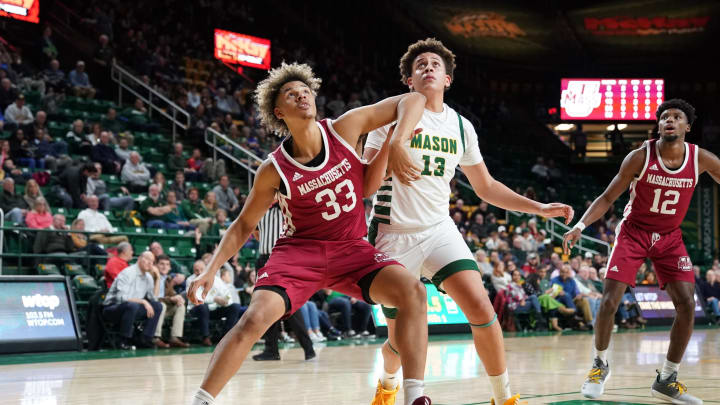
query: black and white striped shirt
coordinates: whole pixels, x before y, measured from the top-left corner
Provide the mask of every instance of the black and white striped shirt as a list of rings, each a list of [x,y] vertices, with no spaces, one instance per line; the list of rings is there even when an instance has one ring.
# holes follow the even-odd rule
[[[261,219],[258,224],[259,236],[259,255],[269,255],[277,240],[283,234],[283,216],[280,208],[278,204],[274,204]]]

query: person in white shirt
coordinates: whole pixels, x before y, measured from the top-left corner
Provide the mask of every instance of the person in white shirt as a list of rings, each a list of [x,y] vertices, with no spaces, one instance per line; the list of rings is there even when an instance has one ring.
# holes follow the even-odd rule
[[[493,267],[491,263],[487,259],[487,254],[484,250],[480,249],[475,252],[475,259],[483,275],[491,275],[493,271]]]
[[[196,319],[195,323],[195,328],[199,328],[203,337],[202,344],[206,346],[212,346],[210,335],[209,323],[210,319],[217,319],[226,318],[221,338],[235,325],[244,311],[240,304],[232,302],[232,296],[221,279],[216,277],[212,288],[207,294],[203,303],[195,306],[188,298],[188,311],[191,316]],[[206,264],[201,260],[197,260],[193,265],[193,273],[186,281],[187,286],[191,285],[193,280],[204,271]]]
[[[23,94],[19,94],[14,103],[11,103],[6,109],[4,113],[4,118],[6,122],[5,127],[6,130],[10,130],[16,128],[20,128],[31,134],[34,132],[31,127],[34,122],[34,118],[30,109],[25,104],[25,98]]]
[[[141,161],[141,155],[137,152],[133,151],[130,155],[130,159],[126,161],[121,172],[121,179],[126,185],[131,192],[146,192],[150,178],[150,171]]]
[[[107,234],[112,232],[113,228],[106,216],[102,213],[98,211],[99,199],[96,195],[88,195],[85,200],[88,207],[78,214],[78,218],[83,220],[85,224],[85,230],[91,232],[99,232],[101,233],[91,235],[90,240],[94,242],[106,245],[115,245],[124,242],[128,242],[127,236],[121,235],[115,235]]]

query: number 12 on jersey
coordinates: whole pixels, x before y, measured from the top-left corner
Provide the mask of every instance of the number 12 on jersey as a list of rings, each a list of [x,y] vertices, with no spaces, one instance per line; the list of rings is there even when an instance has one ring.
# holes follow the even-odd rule
[[[445,158],[441,157],[435,157],[434,161],[437,167],[432,172],[430,169],[431,160],[431,156],[423,155],[422,157],[424,161],[424,168],[420,175],[434,175],[440,177],[444,176],[445,164]]]
[[[668,205],[669,206],[677,204],[679,199],[680,195],[679,191],[675,190],[668,190],[663,194],[667,199],[664,200],[660,206],[660,200],[662,192],[662,189],[658,188],[654,190],[654,199],[652,207],[651,206],[650,211],[654,213],[659,213],[668,215],[672,215],[676,214],[676,208],[668,209]]]

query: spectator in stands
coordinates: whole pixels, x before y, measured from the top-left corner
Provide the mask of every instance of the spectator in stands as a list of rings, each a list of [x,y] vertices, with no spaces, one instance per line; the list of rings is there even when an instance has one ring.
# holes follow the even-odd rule
[[[511,275],[511,281],[505,291],[508,299],[508,308],[515,313],[534,313],[537,325],[539,330],[547,330],[547,321],[544,319],[541,306],[537,296],[535,295],[528,295],[523,287],[524,281],[519,270],[514,270]]]
[[[112,132],[118,139],[127,138],[129,134],[124,133],[125,128],[125,124],[117,118],[117,113],[116,109],[111,107],[108,110],[105,116],[102,117],[101,124],[102,128]]]
[[[203,178],[206,180],[211,180],[218,179],[226,174],[225,162],[222,158],[215,161],[211,158],[203,159],[200,149],[194,148],[191,157],[187,160],[188,167],[192,168],[196,171],[202,174]]]
[[[590,267],[586,265],[582,265],[579,270],[575,279],[580,292],[589,302],[593,320],[592,324],[594,327],[594,321],[601,304],[602,296],[590,279]]]
[[[44,198],[41,190],[36,180],[32,179],[29,179],[26,184],[24,193],[23,198],[29,207],[34,207],[36,201],[40,198]]]
[[[190,106],[192,109],[196,109],[201,103],[201,98],[199,90],[199,86],[191,86],[187,92],[187,101]]]
[[[371,309],[370,305],[366,303],[340,293],[329,289],[325,289],[327,303],[329,308],[328,312],[341,312],[339,328],[343,333],[344,337],[349,338],[357,336],[369,336],[367,329],[371,313]],[[357,326],[359,334],[353,329],[353,325]],[[354,323],[352,317],[353,311],[356,316]]]
[[[215,193],[212,190],[206,193],[204,198],[202,202],[202,205],[206,212],[213,218],[214,218],[217,211],[219,207],[217,202]]]
[[[531,253],[527,255],[527,262],[523,265],[522,270],[525,275],[526,276],[533,273],[537,272],[539,264],[539,259],[537,253]]]
[[[549,170],[544,161],[544,157],[538,157],[535,165],[531,169],[531,173],[533,173],[537,178],[543,182],[547,182],[549,179]]]
[[[4,112],[7,108],[17,100],[18,94],[17,90],[13,86],[11,80],[8,78],[3,78],[0,82],[0,112]]]
[[[98,211],[99,203],[99,198],[95,195],[88,195],[85,200],[88,207],[78,214],[78,218],[83,219],[85,223],[85,230],[91,232],[98,232],[100,233],[89,236],[91,241],[106,245],[115,245],[124,242],[128,242],[127,236],[123,235],[107,235],[113,231],[113,228],[106,216],[102,213]]]
[[[164,174],[159,171],[154,174],[151,185],[157,185],[160,195],[161,199],[166,199],[167,197],[168,186]]]
[[[83,120],[78,119],[73,122],[71,130],[66,135],[66,141],[71,146],[71,150],[73,150],[77,153],[85,155],[89,155],[93,144],[88,136],[85,132],[85,126]]]
[[[74,251],[74,246],[72,240],[67,232],[39,232],[35,239],[33,249],[33,253],[38,254],[67,254]],[[54,214],[51,228],[57,231],[62,231],[67,229],[65,222],[66,220],[63,214]]]
[[[52,40],[52,28],[48,25],[43,29],[43,33],[40,42],[39,46],[42,55],[45,60],[55,60],[58,56],[58,49],[54,44]]]
[[[559,285],[562,289],[555,298],[568,308],[574,309],[578,309],[582,312],[585,323],[580,322],[579,327],[580,330],[587,330],[586,324],[591,324],[593,320],[592,314],[589,301],[579,292],[578,287],[573,275],[569,264],[563,264],[561,269],[559,275],[551,280],[552,285]]]
[[[67,86],[67,83],[65,78],[65,74],[60,68],[59,63],[57,59],[52,59],[49,64],[49,68],[43,72],[43,78],[45,82],[47,88],[57,93],[62,93]]]
[[[100,34],[98,41],[99,43],[93,54],[93,61],[103,68],[108,69],[112,64],[114,57],[114,53],[112,49],[109,44],[109,37],[104,34]]]
[[[53,219],[49,211],[49,207],[47,201],[42,197],[38,197],[33,204],[33,209],[26,214],[25,222],[28,228],[39,229],[44,229],[48,228],[52,225]]]
[[[88,178],[87,187],[87,195],[96,195],[99,199],[101,209],[106,211],[111,210],[116,210],[131,211],[135,205],[134,199],[129,194],[129,190],[122,185],[119,190],[125,195],[116,197],[110,197],[107,186],[101,178],[102,172],[102,167],[100,163],[96,162],[94,164],[96,171]]]
[[[133,248],[131,244],[127,242],[123,242],[117,245],[117,256],[111,256],[107,261],[103,275],[107,288],[109,289],[118,274],[124,269],[129,267],[129,263],[133,256]]]
[[[194,226],[203,234],[207,233],[213,218],[204,207],[203,202],[199,198],[199,190],[194,187],[189,190],[187,199],[183,200],[181,204],[183,211],[188,217],[189,223]]]
[[[575,155],[581,159],[585,157],[587,149],[587,134],[582,131],[582,125],[576,124],[575,130],[571,133],[570,138],[572,144],[574,144],[574,151]]]
[[[168,169],[175,172],[179,171],[183,171],[188,181],[204,181],[203,177],[200,171],[194,167],[195,160],[193,160],[193,165],[189,166],[189,159],[187,162],[183,155],[183,143],[177,142],[174,146],[174,153],[168,158]]]
[[[85,61],[79,60],[76,64],[76,68],[69,73],[69,81],[75,96],[86,98],[94,98],[96,91],[90,82],[89,78],[85,70]]]
[[[160,194],[159,187],[155,184],[151,184],[148,190],[148,197],[140,204],[140,210],[146,221],[145,225],[149,228],[159,228],[170,229],[168,224],[165,220],[165,215],[171,211],[173,207],[162,199]]]
[[[108,291],[104,302],[103,317],[107,319],[120,324],[120,333],[123,340],[120,345],[120,349],[129,349],[133,339],[133,324],[136,319],[143,319],[143,335],[137,340],[136,346],[150,348],[155,346],[152,341],[162,309],[154,294],[154,282],[151,273],[155,257],[149,252],[144,252],[139,257],[137,263],[120,272]]]
[[[61,173],[58,179],[58,184],[54,186],[52,190],[54,195],[61,200],[64,207],[68,209],[73,208],[82,208],[86,207],[85,200],[87,189],[88,178],[97,171],[95,165],[91,163],[87,163],[68,167]]]
[[[110,142],[110,133],[106,131],[102,131],[100,134],[100,141],[92,147],[91,155],[90,156],[93,161],[101,163],[103,171],[110,174],[120,174],[124,162],[116,153]]]
[[[718,275],[714,270],[710,269],[705,274],[706,279],[698,284],[702,298],[706,301],[704,306],[709,309],[714,317],[714,320],[716,324],[720,325],[720,281],[718,281]]]
[[[153,270],[152,274],[155,283],[154,290],[154,294],[161,303],[162,308],[155,333],[155,338],[154,343],[159,347],[177,347],[186,348],[190,346],[182,340],[186,312],[185,301],[182,296],[175,291],[175,285],[184,283],[184,276],[170,273],[171,265],[169,257],[164,255],[157,257],[156,265],[157,271]],[[162,329],[166,314],[172,317],[172,325],[169,339],[166,344],[162,339]]]
[[[156,256],[154,257],[159,257],[165,255],[164,249],[162,245],[157,241],[152,241],[148,247],[151,252]],[[170,260],[171,266],[171,273],[181,273],[181,268],[179,264],[175,260],[171,258]]]
[[[206,129],[209,125],[210,119],[206,113],[206,108],[201,102],[196,108],[194,113],[191,117],[189,132],[191,136],[195,138],[199,138],[203,136]]]
[[[19,165],[26,166],[33,172],[37,168],[44,169],[44,159],[36,159],[34,149],[32,143],[32,139],[26,139],[23,129],[18,128],[14,132],[13,136],[8,140],[11,156]]]
[[[150,178],[150,172],[144,163],[141,163],[141,155],[137,152],[133,151],[130,155],[130,159],[126,162],[122,169],[121,176],[122,181],[124,182],[129,190],[134,193],[139,193],[143,192],[147,189]]]
[[[175,192],[170,189],[167,193],[167,205],[171,209],[163,216],[163,220],[165,223],[165,229],[178,229],[191,230],[195,228],[188,221],[188,219],[182,208],[178,203]]]
[[[505,263],[502,261],[498,261],[493,264],[493,271],[491,277],[491,281],[494,288],[496,292],[504,291],[512,280],[510,274],[505,271]]]
[[[35,114],[34,127],[35,132],[39,129],[43,130],[47,132],[48,131],[47,120],[47,116],[46,112],[42,110],[38,110]]]
[[[474,240],[478,242],[482,241],[488,237],[488,228],[485,224],[483,215],[480,213],[476,213],[473,222],[470,226],[469,231],[472,235]]]
[[[225,284],[225,288],[228,288],[231,293],[232,297],[232,302],[240,304],[241,303],[237,288],[235,287],[233,282],[234,272],[231,266],[224,266],[220,272],[220,278]]]
[[[456,212],[459,212],[461,216],[462,222],[463,220],[464,222],[467,217],[466,213],[464,209],[464,202],[463,200],[458,198],[455,203],[455,207],[451,209],[450,210],[450,216],[453,217]]]
[[[183,171],[175,171],[175,177],[173,183],[169,188],[169,190],[174,191],[178,200],[182,202],[187,198],[187,190],[185,182],[185,177]],[[186,212],[187,216],[190,214]]]
[[[207,293],[204,303],[196,306],[189,302],[188,307],[189,312],[196,320],[195,325],[200,331],[202,338],[202,344],[206,346],[213,346],[210,339],[209,320],[225,318],[223,333],[224,336],[237,322],[243,311],[241,305],[231,302],[231,293],[225,289],[221,288],[222,281],[217,279],[214,284],[213,288]],[[193,280],[202,273],[205,268],[205,263],[201,260],[197,260],[193,265],[193,273],[186,281],[186,285],[190,285]]]
[[[0,194],[0,206],[5,214],[5,217],[8,222],[21,224],[24,222],[24,218],[30,208],[30,207],[25,201],[23,197],[15,193],[15,182],[12,178],[6,177],[3,181],[3,191],[1,196]]]
[[[123,111],[122,115],[128,120],[131,128],[146,131],[154,131],[158,127],[151,122],[148,112],[141,98],[137,98],[134,103],[133,106]]]
[[[28,172],[24,172],[15,165],[13,160],[9,158],[3,159],[2,169],[1,171],[4,175],[4,177],[12,178],[16,184],[25,184],[28,180],[32,178],[32,174]]]
[[[490,276],[493,272],[493,266],[488,260],[486,251],[482,249],[478,249],[475,253],[475,259],[483,275]]]
[[[231,96],[227,94],[226,89],[221,87],[218,91],[215,97],[216,107],[220,112],[225,113],[230,113],[232,110],[231,104],[234,102]]]
[[[230,186],[229,177],[225,175],[220,178],[219,184],[212,189],[217,199],[217,203],[218,207],[227,211],[229,217],[234,218],[239,214],[240,208],[238,200]]]
[[[35,137],[30,141],[31,145],[31,148],[34,148],[34,155],[43,159],[45,167],[49,170],[53,172],[61,171],[69,165],[72,164],[72,160],[68,155],[68,145],[63,141],[54,141],[43,128],[35,128]]]
[[[320,329],[319,311],[315,302],[311,300],[309,300],[300,308],[308,335],[313,342],[322,342],[328,340],[322,333]]]
[[[82,251],[89,255],[93,255],[107,257],[107,252],[97,244],[89,242],[86,234],[80,232],[85,232],[85,225],[84,220],[80,218],[76,218],[71,225],[71,230],[79,232],[71,232],[70,235],[75,252]],[[90,260],[91,267],[98,263],[97,259]]]
[[[5,129],[10,131],[19,128],[24,130],[25,132],[32,133],[34,120],[32,112],[25,104],[25,96],[21,93],[17,95],[17,96],[14,102],[8,105],[4,111]]]
[[[131,152],[132,152],[129,148],[129,141],[127,137],[122,137],[118,139],[118,143],[115,148],[115,153],[121,161],[123,165],[130,157]]]
[[[228,220],[226,211],[220,208],[218,208],[209,229],[208,230],[207,235],[212,236],[217,236],[222,237],[230,226],[231,222]]]
[[[643,285],[658,285],[657,279],[655,274],[653,270],[649,270],[645,272],[644,277],[644,278],[641,283]]]

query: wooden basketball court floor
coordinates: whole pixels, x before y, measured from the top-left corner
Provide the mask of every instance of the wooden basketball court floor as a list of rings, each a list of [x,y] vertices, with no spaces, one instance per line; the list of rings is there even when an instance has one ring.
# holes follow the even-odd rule
[[[212,351],[204,347],[178,350],[140,350],[133,352],[109,352],[8,356],[0,356],[0,403],[30,405],[81,404],[99,405],[112,404],[187,404],[189,395],[198,387]],[[553,335],[506,338],[509,369],[513,391],[520,393],[527,404],[603,404],[654,404],[659,402],[650,397],[649,388],[664,357],[668,345],[669,331],[661,330],[614,334],[610,360],[613,373],[602,400],[585,400],[578,392],[590,365],[592,334]],[[280,352],[284,360],[275,362],[258,362],[248,359],[218,398],[218,404],[369,404],[382,366],[379,339],[337,346],[316,345],[318,358],[305,362],[300,348],[290,348]],[[486,376],[468,335],[432,337],[429,347],[426,374],[426,391],[437,405],[488,404],[491,396]],[[720,328],[704,328],[695,331],[680,369],[680,380],[688,384],[691,393],[705,400],[705,404],[720,404]],[[402,390],[397,402],[402,405]]]

